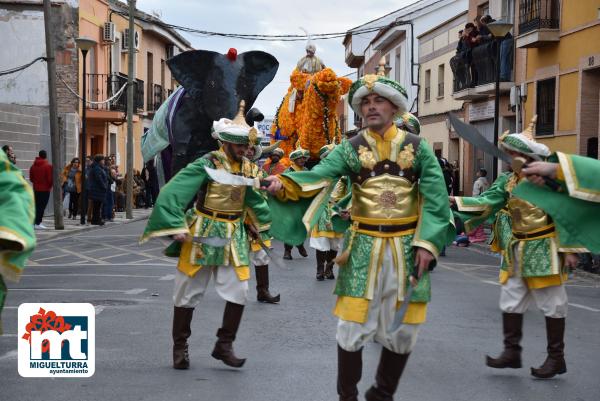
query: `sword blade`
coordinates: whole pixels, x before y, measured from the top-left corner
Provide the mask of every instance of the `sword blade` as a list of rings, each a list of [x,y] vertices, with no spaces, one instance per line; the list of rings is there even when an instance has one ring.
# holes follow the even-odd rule
[[[290,269],[283,267],[283,265],[279,262],[279,258],[275,255],[273,253],[266,245],[263,240],[259,237],[257,237],[257,242],[258,240],[259,245],[267,254],[272,262],[279,268],[285,270],[290,270]]]
[[[480,150],[507,163],[507,164],[511,165],[512,161],[512,157],[501,150],[496,146],[485,138],[477,129],[477,128],[458,119],[451,111],[449,114],[449,119],[457,134],[465,140]]]
[[[248,178],[238,175],[232,174],[222,169],[213,169],[209,167],[205,167],[205,169],[210,178],[215,181],[222,184],[238,186],[255,186],[256,182],[254,179]]]
[[[388,328],[388,333],[393,333],[397,331],[400,327],[402,325],[403,321],[408,309],[410,299],[412,295],[414,288],[411,284],[404,297],[404,300],[400,308],[395,312],[394,319],[391,324]]]

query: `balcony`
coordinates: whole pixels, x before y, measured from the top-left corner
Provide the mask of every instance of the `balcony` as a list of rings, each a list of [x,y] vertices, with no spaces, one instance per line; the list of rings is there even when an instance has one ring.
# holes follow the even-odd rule
[[[519,48],[534,48],[549,45],[560,41],[560,0],[520,0],[519,7],[519,35],[516,39],[516,46]]]
[[[364,55],[355,55],[352,51],[352,37],[347,35],[347,40],[344,41],[345,49],[345,61],[348,66],[352,68],[359,68],[364,62]]]
[[[512,77],[513,71],[513,41],[511,37],[499,42],[494,41],[482,44],[478,46],[456,55],[450,60],[450,65],[452,69],[454,78],[453,83],[453,100],[478,100],[495,94],[495,89],[497,58],[497,46],[500,45],[500,93],[504,93],[509,92],[514,85]]]
[[[108,121],[119,121],[124,119],[127,111],[127,88],[123,89],[118,96],[115,97],[120,90],[127,85],[127,76],[120,74],[86,74],[87,85],[86,92],[87,101],[98,102],[102,103],[87,103],[86,107],[91,113],[90,118],[102,119]],[[134,112],[139,112],[143,110],[144,87],[144,82],[137,79],[134,82]]]

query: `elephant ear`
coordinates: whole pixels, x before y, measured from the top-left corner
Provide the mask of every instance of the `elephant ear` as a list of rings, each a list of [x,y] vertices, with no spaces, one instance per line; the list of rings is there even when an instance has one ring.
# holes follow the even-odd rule
[[[244,53],[238,56],[229,57],[226,55],[215,52],[202,50],[194,50],[182,53],[168,60],[167,63],[175,79],[182,85],[193,100],[199,110],[208,118],[215,121],[223,117],[233,119],[238,109],[240,100],[245,100],[247,109],[251,107],[261,90],[273,79],[278,67],[278,61],[268,53],[257,51]]]
[[[242,70],[237,82],[238,102],[243,99],[246,103],[246,109],[251,108],[260,92],[273,80],[278,70],[279,64],[276,58],[270,54],[262,51],[251,51],[240,54],[239,58],[242,64]]]

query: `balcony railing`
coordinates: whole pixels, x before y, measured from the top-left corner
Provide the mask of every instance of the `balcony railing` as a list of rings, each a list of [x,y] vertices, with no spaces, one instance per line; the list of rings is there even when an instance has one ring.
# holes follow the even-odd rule
[[[523,34],[534,30],[543,29],[559,29],[560,13],[560,0],[520,0],[519,17],[519,34]]]
[[[512,81],[513,59],[513,40],[512,37],[499,42],[493,41],[482,44],[466,51],[461,52],[454,56],[450,61],[450,65],[452,69],[454,78],[453,83],[453,91],[458,92],[468,88],[487,84],[494,83],[496,79],[497,53],[497,46],[500,45],[500,81],[504,82],[508,82]]]
[[[127,76],[119,74],[86,74],[87,86],[86,92],[87,100],[97,102],[103,102],[113,97],[123,86],[127,85]],[[127,89],[124,89],[118,97],[109,102],[101,103],[87,103],[87,109],[116,111],[127,112]],[[143,110],[144,89],[144,82],[138,79],[134,80],[134,110],[139,111]]]

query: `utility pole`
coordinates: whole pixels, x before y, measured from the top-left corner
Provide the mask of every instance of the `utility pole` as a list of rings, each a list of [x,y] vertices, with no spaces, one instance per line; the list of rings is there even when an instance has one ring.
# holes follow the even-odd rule
[[[132,211],[133,205],[133,123],[134,101],[134,67],[135,47],[135,19],[134,21],[136,0],[128,0],[129,10],[129,26],[128,49],[128,77],[127,100],[127,146],[126,150],[127,154],[126,169],[127,173],[126,188],[126,219],[133,219]]]
[[[51,9],[51,0],[44,0],[44,18],[47,62],[48,82],[49,104],[50,134],[51,141],[53,188],[53,198],[54,220],[55,229],[60,230],[64,229],[62,202],[61,179],[61,145],[60,134],[58,124],[56,90],[56,71],[52,32]]]

